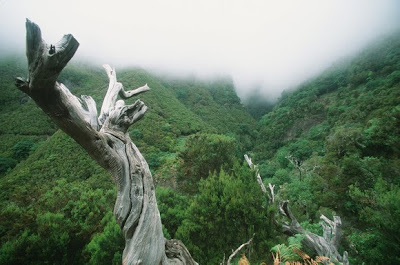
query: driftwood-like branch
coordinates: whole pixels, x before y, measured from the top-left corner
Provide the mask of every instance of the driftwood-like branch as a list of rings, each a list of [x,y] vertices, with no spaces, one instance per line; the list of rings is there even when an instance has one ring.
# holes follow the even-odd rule
[[[275,185],[273,185],[270,183],[268,183],[269,193],[270,194],[269,198],[270,198],[269,202],[270,204],[274,204],[275,200],[275,196],[274,191]],[[257,181],[259,176],[258,174]],[[261,180],[261,177],[260,178]]]
[[[130,138],[128,132],[128,128],[143,117],[147,109],[144,103],[139,100],[127,106],[123,100],[117,100],[118,94],[125,99],[149,90],[147,84],[135,90],[125,91],[121,83],[117,82],[115,70],[108,65],[104,65],[109,79],[109,86],[98,119],[95,101],[89,96],[76,97],[63,85],[56,81],[59,74],[73,56],[79,45],[72,35],[65,35],[59,43],[49,46],[42,40],[40,28],[28,19],[26,23],[27,35],[27,54],[29,69],[28,79],[16,78],[16,85],[19,89],[29,95],[56,124],[82,146],[95,161],[109,172],[113,177],[117,187],[117,197],[114,209],[114,215],[122,230],[125,240],[125,248],[123,252],[123,264],[161,265],[170,264],[196,264],[183,244],[179,241],[166,241],[163,235],[160,215],[156,201],[153,180],[147,162]]]
[[[253,234],[253,236],[245,243],[244,243],[237,248],[237,249],[233,251],[231,255],[229,257],[226,263],[225,262],[225,257],[224,255],[224,259],[221,264],[223,265],[227,264],[225,265],[231,265],[232,259],[236,256],[237,256],[240,251],[246,246],[250,244],[254,238],[255,234]]]
[[[118,82],[117,81],[116,73],[115,68],[110,68],[112,67],[107,64],[102,65],[106,70],[109,81],[109,86],[105,97],[103,101],[99,118],[99,124],[103,124],[106,119],[109,115],[109,113],[114,107],[117,101],[118,94],[125,99],[127,99],[131,97],[150,90],[147,84],[143,86],[133,90],[127,91],[124,90],[122,83]]]
[[[256,176],[257,182],[260,187],[262,192],[267,195],[269,196],[270,201],[273,201],[273,193],[271,194],[267,194],[267,190],[265,187],[264,183],[263,183],[257,166],[253,164],[250,157],[246,154],[245,153],[244,158],[251,169],[252,171],[253,169],[256,173]]]
[[[289,201],[279,201],[278,204],[281,215],[289,219],[290,222],[285,222],[281,224],[281,226],[284,232],[290,235],[301,234],[305,236],[302,243],[314,251],[320,256],[329,257],[332,261],[339,262],[344,265],[348,265],[349,264],[347,251],[344,252],[343,256],[340,255],[337,249],[339,245],[341,237],[341,220],[339,216],[334,216],[333,222],[323,215],[319,218],[322,220],[321,224],[323,228],[323,236],[312,233],[303,228],[289,208]],[[257,182],[260,177],[257,168],[252,162],[250,158],[245,154],[245,158],[251,169],[256,171]],[[274,186],[270,184],[268,186],[271,193],[269,203],[274,203]],[[262,191],[265,192],[261,185],[260,186]]]

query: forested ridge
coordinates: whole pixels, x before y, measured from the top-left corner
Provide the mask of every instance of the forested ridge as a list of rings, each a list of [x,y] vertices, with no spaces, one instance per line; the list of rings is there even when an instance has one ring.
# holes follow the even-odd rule
[[[224,256],[255,235],[253,243],[244,251],[252,264],[265,263],[272,264],[272,254],[279,245],[288,249],[295,245],[301,249],[299,237],[287,238],[273,220],[277,210],[268,205],[251,171],[242,159],[247,152],[259,166],[264,183],[274,184],[277,198],[290,200],[293,212],[304,227],[316,233],[323,232],[317,221],[321,213],[327,216],[340,215],[343,222],[343,240],[339,251],[348,250],[351,264],[373,264],[400,263],[400,35],[397,34],[371,46],[356,56],[333,66],[317,77],[306,82],[292,92],[285,92],[272,110],[257,120],[249,112],[261,113],[242,105],[229,78],[223,78],[207,81],[191,78],[162,77],[138,68],[117,69],[119,80],[128,89],[148,83],[152,90],[139,97],[150,107],[145,117],[130,130],[131,138],[143,153],[154,176],[157,188],[157,198],[162,219],[165,238],[181,238],[199,264],[219,264]],[[105,171],[94,163],[74,141],[57,129],[51,121],[33,102],[14,87],[14,77],[26,75],[26,60],[19,56],[1,58],[0,67],[0,139],[0,264],[120,264],[124,238],[112,214],[116,191],[111,179]],[[99,105],[107,90],[107,76],[100,67],[72,61],[58,78],[76,95],[91,95]],[[299,256],[289,253],[287,260],[302,260]],[[304,246],[301,250],[313,256]]]

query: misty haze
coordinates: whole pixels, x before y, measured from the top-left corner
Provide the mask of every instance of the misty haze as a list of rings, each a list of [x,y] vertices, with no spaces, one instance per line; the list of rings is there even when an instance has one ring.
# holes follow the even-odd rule
[[[400,25],[400,3],[394,0],[374,1],[355,0],[351,1],[311,1],[186,1],[182,0],[162,1],[155,0],[147,1],[47,1],[1,0],[0,5],[0,51],[2,55],[12,52],[24,53],[25,39],[24,21],[28,18],[42,26],[44,37],[49,43],[58,41],[63,33],[72,33],[79,41],[81,45],[74,60],[89,60],[99,65],[108,63],[119,66],[138,66],[142,68],[176,76],[194,75],[203,78],[212,78],[216,76],[232,76],[239,96],[243,99],[253,91],[269,100],[277,99],[283,90],[295,88],[299,84],[321,72],[337,61],[355,54],[372,42],[398,29]]]

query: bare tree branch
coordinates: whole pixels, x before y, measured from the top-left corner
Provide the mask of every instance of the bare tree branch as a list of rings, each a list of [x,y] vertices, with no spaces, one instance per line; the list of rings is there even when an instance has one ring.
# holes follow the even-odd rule
[[[259,173],[258,167],[252,163],[251,159],[245,154],[244,156],[246,161],[251,169],[255,171],[256,173],[256,178],[259,185],[263,193],[268,195],[271,201],[272,199],[273,201],[273,191],[271,196],[271,194],[267,194],[267,191],[264,184],[263,183],[261,177]]]
[[[231,262],[234,257],[246,246],[250,244],[254,238],[255,234],[253,234],[252,238],[245,243],[244,243],[241,245],[234,251],[233,252],[229,257],[226,263],[226,265],[231,265]]]

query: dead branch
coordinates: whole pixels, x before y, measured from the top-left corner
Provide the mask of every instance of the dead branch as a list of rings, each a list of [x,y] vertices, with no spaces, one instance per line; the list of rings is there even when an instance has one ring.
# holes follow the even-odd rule
[[[343,256],[340,255],[337,249],[339,245],[341,237],[341,220],[339,216],[334,216],[332,221],[323,215],[320,217],[322,221],[321,224],[323,228],[323,236],[312,233],[304,229],[291,211],[287,200],[275,202],[274,199],[268,201],[270,204],[277,203],[280,214],[289,220],[289,222],[283,222],[281,226],[284,232],[289,235],[303,234],[305,237],[302,243],[314,251],[320,256],[329,257],[332,261],[339,262],[344,265],[349,265],[347,251],[344,252]],[[245,158],[251,169],[255,170],[257,181],[260,177],[258,171],[258,167],[252,163],[251,159],[245,154]],[[269,184],[270,195],[269,198],[274,198],[273,185]],[[296,165],[296,161],[287,159]],[[261,186],[263,193],[265,193],[262,188]]]
[[[224,263],[225,257],[224,255],[224,258],[221,264],[231,265],[231,262],[234,257],[246,246],[250,244],[254,238],[255,234],[254,233],[251,239],[250,239],[245,243],[244,243],[241,245],[234,251],[233,252],[229,257],[226,263]]]

